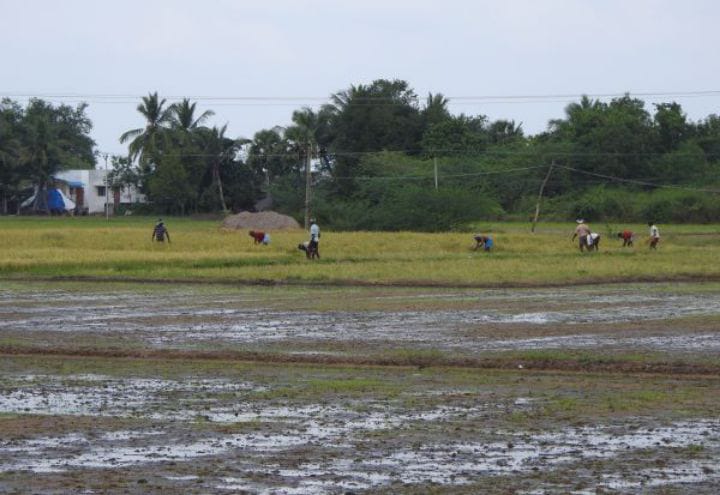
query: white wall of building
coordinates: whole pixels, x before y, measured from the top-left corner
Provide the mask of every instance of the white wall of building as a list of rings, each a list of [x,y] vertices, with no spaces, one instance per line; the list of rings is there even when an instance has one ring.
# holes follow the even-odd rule
[[[113,190],[108,191],[108,197],[105,196],[105,190],[107,171],[103,169],[99,170],[66,170],[55,174],[55,177],[62,180],[73,182],[79,182],[83,184],[84,194],[84,205],[88,210],[88,214],[104,214],[106,201],[110,206],[112,214],[114,202]],[[121,189],[120,198],[120,204],[129,205],[146,202],[146,197],[133,187]]]

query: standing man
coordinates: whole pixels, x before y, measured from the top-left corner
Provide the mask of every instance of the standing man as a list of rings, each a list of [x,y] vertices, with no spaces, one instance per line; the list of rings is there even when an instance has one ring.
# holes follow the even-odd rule
[[[151,240],[160,242],[164,242],[166,236],[169,244],[170,242],[170,237],[169,233],[162,220],[163,219],[159,219],[153,230]]]
[[[650,236],[649,243],[650,249],[655,249],[660,239],[659,230],[654,222],[650,221],[648,224],[650,232]]]
[[[314,254],[319,259],[319,246],[320,230],[315,218],[311,218],[310,221],[310,240],[308,246],[308,254]]]
[[[588,237],[591,233],[590,227],[585,223],[583,219],[576,219],[577,226],[572,237],[573,242],[577,236],[579,239],[579,248],[582,253],[585,247],[590,251],[590,246],[588,243]]]

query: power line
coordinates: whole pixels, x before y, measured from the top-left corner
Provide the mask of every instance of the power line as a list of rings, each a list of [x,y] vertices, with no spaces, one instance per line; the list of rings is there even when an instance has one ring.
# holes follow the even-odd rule
[[[692,90],[690,91],[654,91],[591,93],[556,93],[534,94],[476,95],[442,95],[450,104],[532,102],[557,102],[585,97],[592,98],[614,98],[628,95],[632,97],[661,98],[716,97],[720,96],[720,90]],[[254,105],[313,103],[317,104],[331,101],[333,96],[301,96],[241,95],[168,95],[161,98],[172,101],[186,99],[223,104],[256,104]],[[0,92],[0,97],[29,99],[33,98],[63,100],[78,102],[92,101],[96,103],[135,103],[147,95],[141,94],[65,93]],[[374,96],[350,96],[348,104],[404,104],[414,100],[422,100],[419,96],[407,100],[390,97]]]
[[[451,178],[471,177],[476,176],[498,175],[507,174],[536,169],[545,168],[545,165],[539,165],[537,166],[523,167],[492,171],[486,171],[471,173],[452,174],[440,175],[440,178],[446,179]],[[396,180],[427,179],[433,179],[434,175],[410,175],[406,176],[333,176],[333,179],[338,180]]]
[[[696,192],[705,192],[709,193],[720,194],[720,190],[687,187],[687,186],[657,184],[649,182],[632,179],[628,179],[602,174],[586,171],[571,167],[556,164],[557,167],[576,172],[577,173],[598,177],[613,181],[633,184],[658,188],[670,189],[685,190]]]

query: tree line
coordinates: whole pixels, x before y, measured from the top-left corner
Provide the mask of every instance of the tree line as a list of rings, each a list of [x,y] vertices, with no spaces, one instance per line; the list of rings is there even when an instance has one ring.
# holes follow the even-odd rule
[[[711,191],[720,178],[720,116],[713,114],[697,122],[689,120],[678,102],[654,104],[649,110],[644,101],[627,95],[606,102],[586,97],[567,105],[563,117],[549,122],[546,131],[529,137],[514,120],[491,120],[483,115],[451,114],[448,99],[440,93],[420,98],[406,81],[380,79],[365,85],[353,85],[330,96],[329,102],[317,109],[304,107],[293,111],[290,126],[259,130],[251,139],[226,137],[226,127],[206,127],[211,110],[198,115],[196,104],[186,99],[170,105],[155,92],[143,98],[137,109],[143,119],[143,126],[124,133],[120,139],[129,146],[127,156],[113,158],[115,184],[133,184],[146,193],[155,211],[179,213],[252,209],[258,200],[270,196],[274,208],[301,218],[304,205],[306,163],[312,161],[312,211],[324,223],[341,229],[448,229],[472,220],[495,218],[527,218],[534,208],[538,187],[554,164],[545,188],[544,214],[559,218],[582,216],[596,220],[615,218],[666,221],[714,221],[720,213],[720,199]],[[25,110],[7,99],[0,108],[0,174],[36,181],[47,179],[30,168],[24,128],[34,125],[24,121],[40,107],[82,121],[75,129],[91,148],[69,147],[59,141],[52,149],[65,150],[65,155],[55,154],[58,166],[76,169],[78,164],[92,164],[92,141],[87,137],[90,127],[82,105],[74,109],[33,100]],[[13,181],[3,182],[2,195],[12,194]]]
[[[40,99],[32,99],[24,109],[19,103],[4,98],[0,103],[0,212],[5,215],[10,211],[9,203],[17,204],[28,196],[28,188],[34,185],[45,188],[53,175],[62,169],[84,169],[93,168],[95,164],[94,146],[95,142],[88,136],[93,126],[85,112],[88,105],[81,104],[74,108],[67,105],[54,106]],[[35,195],[39,198],[43,195]]]

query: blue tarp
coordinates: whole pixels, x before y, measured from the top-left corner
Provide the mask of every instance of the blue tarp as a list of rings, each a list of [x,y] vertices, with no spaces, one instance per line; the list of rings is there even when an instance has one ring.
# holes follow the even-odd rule
[[[65,203],[63,197],[58,189],[48,189],[48,207],[52,212],[52,210],[65,211]]]

